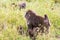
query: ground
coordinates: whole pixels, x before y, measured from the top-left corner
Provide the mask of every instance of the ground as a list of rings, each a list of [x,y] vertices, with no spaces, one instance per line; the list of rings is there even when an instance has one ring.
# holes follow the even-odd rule
[[[47,14],[51,24],[49,32],[49,34],[47,35],[44,34],[43,36],[39,35],[37,36],[37,40],[60,40],[60,36],[59,38],[60,32],[60,3],[59,2],[55,4],[55,1],[54,3],[55,0],[33,0],[29,2],[28,1],[28,0],[27,1],[23,0],[22,1],[20,0],[0,0],[0,40],[30,40],[29,36],[24,35],[26,34],[22,35],[19,35],[17,31],[17,27],[20,25],[22,25],[25,31],[27,30],[26,20],[24,16],[27,10],[30,9],[37,13],[37,15],[42,16],[44,16],[44,14]],[[16,3],[14,4],[19,5],[17,4],[22,2],[26,2],[26,9],[19,10],[19,9],[18,5],[17,7],[13,6],[11,6],[12,3]],[[56,37],[57,36],[59,37]]]

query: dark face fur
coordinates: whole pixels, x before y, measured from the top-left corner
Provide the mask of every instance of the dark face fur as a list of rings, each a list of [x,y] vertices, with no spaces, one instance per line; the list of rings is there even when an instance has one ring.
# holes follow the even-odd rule
[[[28,10],[25,15],[25,17],[28,21],[32,16],[35,16],[35,13],[30,10]]]

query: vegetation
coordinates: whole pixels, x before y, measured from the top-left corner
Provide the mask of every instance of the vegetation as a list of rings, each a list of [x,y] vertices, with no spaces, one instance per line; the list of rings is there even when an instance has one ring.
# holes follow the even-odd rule
[[[43,36],[39,35],[37,36],[37,40],[60,40],[59,36],[60,38],[60,3],[59,2],[55,3],[55,0],[30,0],[32,1],[26,0],[27,1],[23,0],[0,0],[0,40],[30,40],[29,36],[23,35],[19,35],[17,31],[17,27],[20,25],[22,25],[25,31],[26,31],[27,27],[25,17],[24,19],[25,12],[29,9],[30,9],[37,13],[37,15],[44,16],[44,14],[47,14],[49,18],[51,24],[49,34],[47,35],[44,34]],[[18,6],[14,7],[16,6],[11,6],[12,3],[16,3],[14,4],[19,5],[17,4],[22,2],[26,2],[26,9],[19,10],[19,8]]]

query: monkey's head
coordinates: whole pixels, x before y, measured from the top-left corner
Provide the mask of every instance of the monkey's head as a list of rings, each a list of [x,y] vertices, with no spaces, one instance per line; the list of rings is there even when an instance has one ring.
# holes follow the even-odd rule
[[[26,3],[24,2],[17,5],[21,8],[19,9],[25,9],[26,7]]]
[[[26,7],[26,3],[23,3],[21,4],[23,9],[24,8]]]
[[[35,13],[31,10],[28,10],[25,15],[25,18],[28,20],[34,17],[35,17]]]
[[[50,26],[50,23],[47,15],[45,13],[44,18],[44,22],[46,26]]]

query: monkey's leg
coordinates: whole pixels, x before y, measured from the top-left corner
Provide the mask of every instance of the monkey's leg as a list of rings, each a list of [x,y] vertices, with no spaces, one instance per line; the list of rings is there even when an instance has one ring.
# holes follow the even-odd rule
[[[46,30],[45,34],[48,34],[49,32],[49,28],[50,27],[46,26]]]

